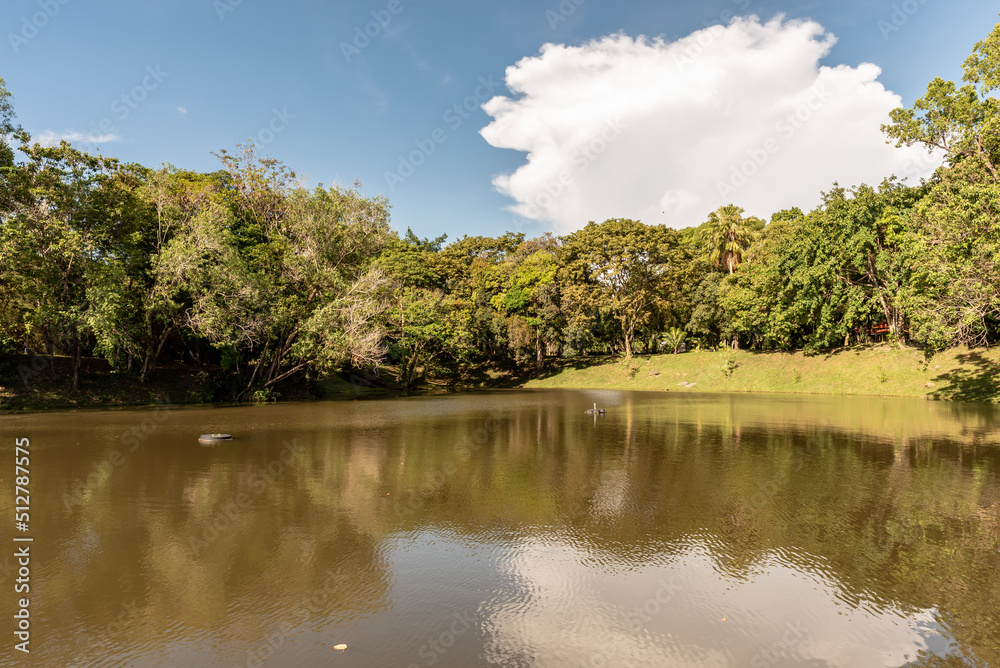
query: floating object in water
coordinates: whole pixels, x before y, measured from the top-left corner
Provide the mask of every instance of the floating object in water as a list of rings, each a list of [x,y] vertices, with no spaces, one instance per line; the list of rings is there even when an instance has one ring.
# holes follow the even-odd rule
[[[212,434],[203,434],[199,436],[198,440],[200,444],[215,444],[225,441],[232,440],[233,437],[229,434],[214,433]]]
[[[347,649],[347,645],[345,644],[337,644],[339,645],[335,645],[333,649],[342,651]]]
[[[607,410],[603,409],[598,409],[595,402],[594,404],[594,408],[586,410],[584,414],[592,414],[596,415],[601,414],[605,414]]]

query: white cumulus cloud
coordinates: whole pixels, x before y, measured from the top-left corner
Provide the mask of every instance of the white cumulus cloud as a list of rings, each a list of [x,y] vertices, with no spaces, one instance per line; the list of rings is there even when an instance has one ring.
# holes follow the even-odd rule
[[[495,177],[495,189],[515,200],[510,211],[569,233],[590,221],[623,216],[682,228],[704,222],[709,212],[730,201],[763,218],[785,207],[813,208],[835,180],[846,187],[864,182],[876,185],[889,174],[914,178],[928,176],[940,162],[918,147],[898,149],[886,143],[880,127],[902,99],[879,83],[880,68],[872,64],[820,66],[836,39],[817,23],[779,18],[763,23],[755,15],[698,31],[674,42],[616,34],[578,46],[545,44],[537,56],[525,58],[506,70],[506,84],[515,97],[495,97],[482,106],[493,119],[480,133],[493,146],[527,152],[526,162],[512,173]]]
[[[60,133],[51,130],[47,130],[33,137],[33,141],[47,147],[59,146],[60,141],[64,140],[72,144],[95,144],[119,141],[121,137],[112,133],[99,134],[74,131],[68,131]]]

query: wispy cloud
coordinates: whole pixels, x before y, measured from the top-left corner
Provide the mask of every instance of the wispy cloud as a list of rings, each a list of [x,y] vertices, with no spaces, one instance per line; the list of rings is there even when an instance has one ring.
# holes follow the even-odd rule
[[[94,144],[105,143],[120,141],[120,136],[114,133],[98,134],[75,131],[72,130],[60,133],[51,130],[47,130],[33,137],[34,141],[44,146],[48,147],[57,146],[63,139],[71,144],[76,143]]]
[[[180,114],[187,114],[188,112],[187,108],[184,106],[179,106],[178,105],[177,110]]]

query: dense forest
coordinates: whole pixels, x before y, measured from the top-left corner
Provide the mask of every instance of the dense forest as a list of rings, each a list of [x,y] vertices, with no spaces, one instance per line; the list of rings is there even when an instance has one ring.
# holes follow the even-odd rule
[[[944,163],[927,182],[907,185],[889,174],[882,184],[845,189],[834,184],[811,213],[789,208],[759,220],[732,203],[708,214],[704,225],[679,230],[622,218],[592,223],[568,236],[466,236],[450,243],[391,229],[388,200],[363,196],[359,186],[306,188],[286,166],[246,145],[217,153],[221,168],[202,174],[170,166],[154,169],[84,152],[67,143],[42,147],[17,125],[11,94],[0,78],[0,354],[58,354],[73,359],[67,387],[78,387],[82,359],[96,356],[143,382],[154,368],[187,363],[226,377],[241,397],[268,398],[279,384],[351,369],[387,374],[406,389],[429,377],[460,378],[471,369],[543,367],[548,356],[639,353],[723,346],[760,350],[819,349],[885,340],[935,351],[955,345],[987,346],[1000,340],[1000,115],[995,95],[1000,86],[1000,24],[967,58],[961,84],[936,78],[912,108],[895,109],[882,128],[888,141],[900,146],[917,144],[944,156]]]

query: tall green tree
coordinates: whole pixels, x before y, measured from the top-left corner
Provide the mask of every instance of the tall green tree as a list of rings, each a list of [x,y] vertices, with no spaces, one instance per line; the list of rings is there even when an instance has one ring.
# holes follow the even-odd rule
[[[0,219],[7,215],[13,205],[20,187],[24,186],[15,162],[15,149],[18,144],[28,144],[29,137],[15,121],[16,116],[12,102],[12,95],[7,89],[4,79],[0,76]]]
[[[148,172],[141,194],[147,208],[149,222],[143,238],[148,261],[143,265],[140,300],[142,313],[140,357],[142,364],[139,374],[141,381],[153,370],[169,339],[182,340],[188,331],[189,295],[169,280],[170,272],[160,264],[169,258],[164,255],[170,241],[179,233],[191,229],[194,219],[209,209],[211,204],[221,202],[223,177],[219,174],[201,174],[166,165],[158,170]]]
[[[973,162],[972,172],[981,170],[986,178],[996,184],[1000,179],[1000,103],[994,94],[1000,87],[1000,24],[996,25],[988,37],[977,43],[963,66],[963,87],[937,77],[928,86],[927,92],[909,108],[897,108],[890,113],[891,123],[881,126],[889,142],[895,141],[896,146],[921,144],[930,151],[937,149],[944,152],[951,166],[966,162]]]
[[[468,334],[459,301],[444,289],[437,256],[446,237],[442,236],[432,240],[418,238],[409,229],[403,239],[393,237],[387,243],[378,260],[378,266],[389,282],[388,299],[390,304],[384,313],[384,328],[390,358],[398,358],[400,365],[399,381],[406,391],[412,389],[416,383],[418,369],[422,368],[425,374],[441,358],[450,357],[453,362],[463,361],[470,351]]]
[[[388,204],[381,198],[365,198],[355,189],[317,187],[311,191],[294,186],[286,169],[271,159],[258,159],[251,149],[239,156],[222,158],[228,174],[227,190],[184,224],[165,245],[156,268],[158,281],[166,292],[165,299],[189,304],[185,316],[191,328],[223,352],[223,361],[250,389],[256,386],[266,389],[300,372],[327,372],[346,364],[360,365],[377,364],[383,353],[380,313],[385,309],[385,281],[372,261],[388,237]]]
[[[873,324],[886,323],[891,336],[903,343],[907,340],[908,308],[905,288],[910,284],[913,264],[919,260],[914,244],[915,235],[910,211],[924,193],[924,189],[906,187],[893,178],[884,180],[878,190],[863,184],[848,193],[837,187],[824,196],[824,211],[828,233],[835,241],[831,249],[838,277],[845,287],[841,321],[835,333],[831,331],[830,338],[844,336],[844,345],[848,344],[853,331],[862,337]]]
[[[0,228],[4,227],[6,222],[14,213],[15,195],[20,175],[15,162],[14,145],[17,139],[15,135],[21,129],[14,124],[15,114],[11,100],[12,96],[6,87],[4,80],[0,76]],[[11,269],[0,264],[0,352],[7,348],[13,350],[17,344],[24,342],[23,327],[17,304],[19,296],[13,289],[13,281],[17,280]],[[5,252],[0,247],[0,253]]]
[[[775,221],[766,227],[760,239],[748,253],[740,271],[726,279],[719,287],[718,300],[733,333],[733,348],[738,347],[741,340],[752,346],[764,348],[818,347],[839,335],[843,340],[844,333],[837,329],[843,320],[843,294],[846,288],[838,279],[832,239],[825,228],[825,219],[821,212],[815,211],[803,218]]]
[[[508,341],[517,359],[519,351],[530,346],[537,370],[543,367],[547,345],[558,341],[562,325],[559,291],[557,280],[559,262],[557,254],[559,242],[551,233],[524,242],[498,267],[503,278],[501,286],[491,300],[492,307],[508,318]]]
[[[566,282],[564,294],[571,311],[606,311],[617,324],[624,356],[631,359],[636,333],[659,316],[676,314],[682,310],[683,284],[687,278],[689,258],[677,232],[662,225],[651,226],[629,219],[610,219],[600,224],[591,222],[583,229],[565,238],[564,259]]]
[[[710,259],[715,267],[724,266],[731,275],[741,262],[754,237],[755,231],[763,227],[762,221],[754,218],[748,219],[743,218],[744,209],[733,204],[722,206],[710,213],[706,231],[710,240],[711,252]]]
[[[963,86],[937,78],[930,83],[927,91],[910,109],[900,108],[891,112],[891,122],[882,129],[897,146],[918,144],[944,153],[946,162],[937,172],[926,197],[915,207],[914,219],[920,234],[914,280],[908,290],[913,307],[916,340],[937,348],[956,344],[982,344],[996,339],[996,329],[1000,319],[1000,102],[995,95],[1000,87],[1000,23],[978,44],[964,64]]]
[[[515,254],[525,240],[525,234],[509,232],[495,238],[480,236],[464,236],[445,247],[438,253],[435,261],[446,292],[457,300],[474,350],[478,352],[478,361],[488,364],[509,362],[509,328],[505,316],[494,307],[493,299],[503,288],[503,273],[500,268],[507,258]]]
[[[20,146],[27,161],[14,167],[25,189],[7,211],[0,232],[0,283],[6,286],[11,296],[7,308],[15,313],[28,339],[48,352],[65,353],[72,357],[72,389],[78,389],[83,354],[90,350],[94,324],[101,321],[97,310],[105,300],[104,289],[118,282],[108,276],[108,267],[124,254],[134,232],[135,212],[126,204],[136,183],[136,169],[105,157],[88,155],[63,142],[58,147]]]

